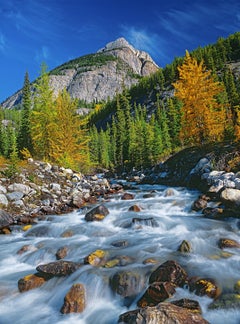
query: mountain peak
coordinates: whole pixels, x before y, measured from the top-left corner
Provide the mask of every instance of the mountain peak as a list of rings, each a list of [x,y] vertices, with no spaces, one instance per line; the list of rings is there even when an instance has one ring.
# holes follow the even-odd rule
[[[105,45],[106,46],[97,51],[99,52],[97,53],[99,53],[112,50],[125,47],[130,47],[128,48],[134,49],[128,42],[124,37],[121,37],[119,38],[114,41],[110,42]]]

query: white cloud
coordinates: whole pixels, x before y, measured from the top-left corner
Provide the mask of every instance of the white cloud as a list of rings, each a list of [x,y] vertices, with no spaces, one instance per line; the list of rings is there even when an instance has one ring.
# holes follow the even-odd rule
[[[163,49],[166,44],[165,45],[165,40],[162,39],[156,34],[143,29],[139,29],[135,28],[137,27],[124,25],[125,26],[121,26],[121,33],[124,38],[132,45],[136,48],[147,52],[151,55],[154,60],[158,59],[158,61],[161,61],[161,58],[164,58]]]
[[[50,55],[48,47],[43,45],[40,50],[36,51],[35,56],[35,60],[38,64],[44,62],[46,63],[46,61],[49,57]]]

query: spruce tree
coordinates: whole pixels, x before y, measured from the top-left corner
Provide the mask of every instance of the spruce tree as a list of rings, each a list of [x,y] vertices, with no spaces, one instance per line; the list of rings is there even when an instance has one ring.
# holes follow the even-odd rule
[[[19,151],[26,149],[30,152],[32,153],[33,149],[32,139],[31,134],[30,120],[31,100],[31,93],[29,77],[28,72],[26,72],[24,80],[23,92],[22,107],[22,115],[21,120],[20,127],[17,140],[18,146]]]

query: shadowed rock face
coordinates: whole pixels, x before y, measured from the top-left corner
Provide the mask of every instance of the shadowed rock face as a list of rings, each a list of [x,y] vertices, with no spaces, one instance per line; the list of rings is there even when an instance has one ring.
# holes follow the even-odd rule
[[[78,98],[90,102],[106,100],[113,97],[122,91],[123,84],[127,88],[138,82],[139,76],[146,76],[157,71],[159,67],[157,65],[147,53],[136,49],[132,46],[122,37],[117,40],[107,44],[104,48],[100,49],[97,53],[82,57],[63,64],[50,72],[50,85],[55,95],[60,91],[66,88],[72,98]],[[2,103],[3,108],[9,109],[21,103],[22,97],[22,91],[20,90]]]

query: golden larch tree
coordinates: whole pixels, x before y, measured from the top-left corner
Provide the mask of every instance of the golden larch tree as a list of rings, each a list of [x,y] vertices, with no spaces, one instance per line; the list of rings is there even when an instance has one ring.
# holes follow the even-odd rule
[[[66,167],[76,168],[83,167],[85,168],[89,163],[89,156],[88,147],[89,137],[86,130],[84,121],[77,113],[77,101],[71,98],[69,94],[66,90],[64,90],[58,94],[55,103],[55,118],[54,137],[52,142],[51,159],[56,162]]]
[[[179,76],[179,80],[173,83],[175,90],[175,96],[182,101],[183,105],[181,109],[181,121],[180,138],[184,143],[191,144],[201,144],[207,141],[216,141],[222,138],[224,131],[226,115],[224,105],[218,102],[217,97],[224,89],[221,83],[216,81],[212,76],[211,71],[207,71],[203,64],[202,60],[199,64],[196,59],[190,56],[189,52],[187,51],[182,65],[178,67]]]

